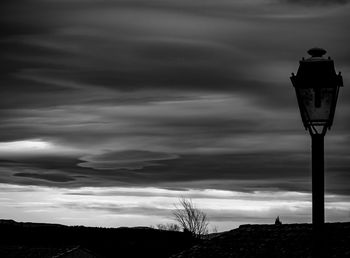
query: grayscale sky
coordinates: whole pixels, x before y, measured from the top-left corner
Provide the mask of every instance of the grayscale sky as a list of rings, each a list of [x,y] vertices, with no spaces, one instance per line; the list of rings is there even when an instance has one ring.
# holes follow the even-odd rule
[[[350,4],[344,0],[97,0],[2,0],[0,4],[0,88],[0,218],[31,221],[102,226],[121,226],[152,225],[171,221],[171,209],[180,197],[191,197],[196,205],[207,212],[212,223],[222,230],[246,223],[272,223],[278,214],[283,222],[310,222],[311,215],[310,176],[310,138],[302,125],[293,88],[289,79],[290,74],[297,71],[299,61],[312,46],[324,47],[335,61],[337,71],[342,71],[345,87],[341,89],[333,128],[326,136],[326,163],[327,221],[348,221],[350,217],[350,92],[347,84],[350,80]]]

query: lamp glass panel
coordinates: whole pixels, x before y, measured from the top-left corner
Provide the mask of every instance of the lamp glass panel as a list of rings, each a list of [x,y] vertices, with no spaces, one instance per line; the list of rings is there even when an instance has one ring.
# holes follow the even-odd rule
[[[303,120],[309,123],[324,123],[329,120],[331,115],[332,107],[335,103],[333,103],[335,99],[336,90],[335,86],[331,88],[296,88],[299,100],[300,108]]]

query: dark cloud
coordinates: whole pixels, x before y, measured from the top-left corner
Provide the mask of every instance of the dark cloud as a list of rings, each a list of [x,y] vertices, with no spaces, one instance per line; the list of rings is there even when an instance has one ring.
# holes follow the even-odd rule
[[[2,183],[14,183],[24,185],[37,185],[63,187],[106,186],[129,186],[150,187],[155,186],[163,188],[194,189],[218,189],[247,192],[262,191],[286,191],[307,192],[311,191],[308,153],[301,154],[290,152],[267,152],[261,153],[206,155],[182,155],[175,159],[166,160],[170,155],[161,154],[165,159],[156,161],[158,165],[123,169],[101,168],[84,168],[78,166],[79,161],[70,158],[48,157],[37,159],[28,159],[21,158],[21,161],[16,162],[2,161],[1,166],[2,175],[0,179]],[[345,171],[350,168],[350,164],[342,162],[342,168],[329,166],[327,170],[327,193],[349,194],[347,183],[349,179]],[[139,152],[138,158],[152,155],[152,159],[159,158],[159,154]],[[331,164],[337,160],[331,159],[327,162]],[[135,157],[137,152],[133,151]]]
[[[172,155],[165,153],[146,151],[130,150],[125,151],[119,151],[105,152],[101,154],[87,156],[80,159],[84,162],[78,164],[78,166],[96,169],[99,170],[114,170],[121,169],[134,170],[141,169],[145,167],[151,166],[151,167],[160,165],[158,161],[173,159],[177,158],[177,155]]]
[[[33,178],[36,179],[40,179],[55,182],[60,183],[72,181],[76,180],[72,177],[66,175],[51,173],[40,174],[38,173],[16,173],[12,175],[14,176],[21,177]]]
[[[300,4],[309,6],[322,5],[329,5],[342,4],[346,4],[350,1],[346,0],[287,0],[285,1],[291,3],[296,4]]]

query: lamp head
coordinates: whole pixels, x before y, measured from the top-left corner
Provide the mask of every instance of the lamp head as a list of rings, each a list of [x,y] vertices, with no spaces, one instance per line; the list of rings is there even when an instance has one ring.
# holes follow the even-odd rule
[[[342,77],[340,73],[336,74],[333,61],[330,57],[326,59],[322,57],[326,52],[326,50],[319,48],[312,48],[307,52],[312,56],[306,59],[303,58],[299,63],[299,67],[296,75],[292,74],[291,80],[296,92],[299,107],[303,123],[306,129],[309,129],[310,133],[319,133],[317,128],[321,128],[322,133],[325,134],[326,130],[331,128],[333,121],[335,110],[339,89],[340,86],[343,86]]]

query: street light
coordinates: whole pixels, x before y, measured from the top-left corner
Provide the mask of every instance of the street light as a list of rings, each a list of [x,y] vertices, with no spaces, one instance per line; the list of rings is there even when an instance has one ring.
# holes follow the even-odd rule
[[[341,74],[336,74],[333,60],[329,57],[326,59],[322,57],[326,52],[323,48],[311,48],[308,52],[311,56],[310,58],[301,60],[296,76],[292,72],[291,80],[295,89],[301,116],[305,129],[309,131],[312,139],[312,221],[315,227],[321,227],[324,223],[324,139],[327,129],[330,129],[333,122],[336,104],[338,96],[339,88],[343,83]]]

